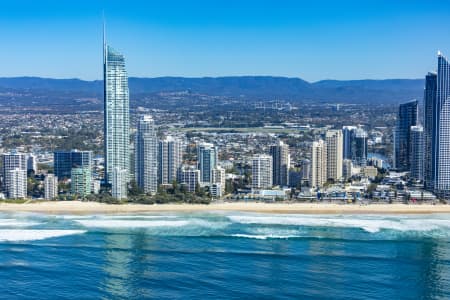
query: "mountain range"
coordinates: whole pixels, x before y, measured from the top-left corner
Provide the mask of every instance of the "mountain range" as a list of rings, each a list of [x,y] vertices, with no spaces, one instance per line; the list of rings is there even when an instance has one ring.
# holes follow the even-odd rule
[[[179,92],[186,91],[196,94],[204,94],[213,96],[238,97],[243,99],[263,101],[268,100],[311,101],[357,103],[399,103],[415,99],[423,99],[424,79],[396,79],[374,80],[324,80],[316,82],[308,82],[299,78],[276,77],[270,76],[232,76],[228,77],[205,77],[201,78],[169,77],[144,78],[130,77],[129,84],[131,97],[164,92]],[[78,95],[95,95],[101,97],[104,83],[100,80],[88,81],[77,79],[58,79],[35,77],[5,77],[0,79],[0,92],[11,92],[44,93],[48,91],[54,95],[74,93]]]

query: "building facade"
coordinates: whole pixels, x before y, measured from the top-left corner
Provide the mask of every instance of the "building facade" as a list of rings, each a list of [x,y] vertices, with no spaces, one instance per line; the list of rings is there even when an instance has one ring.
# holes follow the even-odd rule
[[[92,151],[87,151],[71,150],[69,151],[55,151],[53,155],[54,159],[54,173],[56,177],[60,180],[72,177],[71,176],[71,172],[72,168],[87,168],[92,170],[93,162],[93,155]]]
[[[181,167],[178,172],[178,180],[181,184],[185,186],[186,190],[189,192],[195,192],[197,187],[200,183],[200,170],[199,170],[192,166],[184,166],[186,167]]]
[[[423,168],[423,180],[425,189],[430,190],[434,190],[434,173],[433,169],[435,158],[433,154],[436,151],[435,138],[437,128],[435,124],[437,110],[436,105],[437,77],[437,73],[430,72],[426,76],[425,80],[424,99],[424,118],[423,135],[424,149],[423,153],[424,157]]]
[[[341,130],[328,130],[326,133],[327,161],[326,159],[327,167],[327,179],[332,179],[336,181],[342,179],[342,172],[343,150],[343,138]]]
[[[91,194],[91,171],[89,168],[85,168],[75,167],[77,168],[72,168],[71,173],[71,193],[72,195],[76,195],[81,197],[85,197]]]
[[[177,179],[177,175],[178,171],[182,164],[183,148],[181,140],[170,136],[169,136],[159,141],[158,154],[158,180],[159,184],[170,184]]]
[[[272,157],[273,163],[272,170],[273,168],[273,185],[285,186],[289,186],[289,177],[290,161],[289,146],[281,141],[280,141],[275,145],[270,146],[270,153]]]
[[[411,126],[416,126],[418,121],[418,100],[414,100],[406,103],[400,104],[397,119],[397,124],[394,130],[394,168],[399,171],[410,171],[410,156],[411,142],[410,133]]]
[[[135,176],[137,185],[146,193],[154,194],[157,192],[158,184],[158,141],[154,122],[152,116],[146,115],[139,118],[136,136],[135,147],[136,156],[135,161]]]
[[[218,151],[217,147],[210,143],[201,143],[198,147],[197,156],[198,154],[198,168],[200,171],[200,183],[205,184],[211,183],[212,179],[212,170],[217,166],[218,158]]]
[[[27,158],[26,154],[21,153],[14,151],[8,153],[4,153],[2,156],[2,165],[3,185],[3,189],[7,197],[12,199],[21,198],[26,198],[27,194]]]
[[[273,175],[272,164],[273,166],[272,156],[262,154],[264,155],[255,155],[252,159],[252,188],[261,189],[272,188],[273,182]]]
[[[310,183],[310,187],[314,188],[318,188],[323,186],[327,181],[327,149],[326,144],[323,140],[319,140],[312,143],[311,150],[311,162]]]
[[[411,126],[411,138],[410,171],[410,177],[417,181],[423,181],[423,167],[424,157],[423,153],[424,149],[423,136],[423,126]]]
[[[48,174],[45,176],[44,183],[44,198],[47,200],[53,200],[57,198],[58,196],[58,178],[53,174]]]
[[[118,199],[126,199],[127,197],[127,181],[126,179],[128,175],[128,170],[124,169],[119,169],[121,168],[117,167],[113,169],[112,178],[112,186],[111,193],[113,198]]]
[[[117,168],[121,170],[126,170],[127,176],[123,177],[125,183],[129,181],[130,161],[129,105],[128,75],[125,66],[125,60],[124,56],[109,46],[104,42],[104,122],[105,176],[105,182],[111,183],[113,170]]]

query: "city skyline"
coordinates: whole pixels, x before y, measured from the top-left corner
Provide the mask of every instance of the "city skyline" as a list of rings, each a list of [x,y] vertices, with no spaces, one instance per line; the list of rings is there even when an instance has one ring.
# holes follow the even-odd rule
[[[355,1],[347,1],[338,4],[329,1],[323,5],[289,1],[281,8],[273,1],[267,1],[261,4],[251,1],[242,4],[219,2],[212,6],[203,1],[188,5],[179,1],[162,4],[135,1],[126,6],[120,6],[113,2],[100,1],[95,3],[84,1],[73,4],[55,3],[48,1],[33,2],[25,0],[26,6],[8,2],[0,14],[0,33],[3,37],[5,47],[0,49],[1,77],[24,76],[35,76],[57,78],[79,78],[87,80],[101,79],[101,74],[98,69],[102,15],[104,10],[109,29],[112,33],[112,44],[121,45],[119,50],[128,58],[129,74],[138,77],[181,76],[185,77],[259,75],[295,77],[312,82],[324,79],[373,79],[396,78],[422,78],[422,74],[433,69],[433,60],[428,58],[438,51],[448,52],[450,44],[440,37],[450,34],[448,26],[442,26],[442,22],[448,18],[447,4],[434,5],[429,3],[413,2],[406,6],[385,1],[361,4]],[[33,55],[21,55],[25,49],[24,41],[33,45]],[[421,36],[421,43],[417,44],[417,36]],[[325,64],[326,69],[316,67]]]

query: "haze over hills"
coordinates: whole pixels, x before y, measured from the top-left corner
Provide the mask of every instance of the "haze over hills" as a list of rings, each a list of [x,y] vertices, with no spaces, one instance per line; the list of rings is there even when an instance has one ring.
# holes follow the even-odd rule
[[[256,100],[260,101],[267,100],[312,101],[359,103],[398,103],[414,99],[422,99],[423,93],[424,80],[420,79],[355,80],[342,81],[338,80],[326,80],[310,83],[299,78],[295,78],[264,76],[231,76],[227,77],[212,77],[196,78],[174,77],[141,78],[129,77],[129,85],[131,97],[164,92],[175,92],[188,91],[194,94],[204,94],[214,96],[238,97],[247,100]],[[88,81],[76,79],[57,79],[34,77],[13,77],[11,78],[0,78],[0,92],[25,92],[29,95],[42,94],[46,92],[55,96],[73,94],[80,96],[102,96],[103,84],[102,80]],[[6,99],[2,96],[0,100],[3,103]],[[69,97],[63,97],[70,101]]]

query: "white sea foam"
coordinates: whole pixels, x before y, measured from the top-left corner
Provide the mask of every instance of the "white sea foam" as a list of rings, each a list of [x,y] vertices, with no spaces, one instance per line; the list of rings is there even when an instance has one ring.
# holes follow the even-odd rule
[[[60,237],[69,235],[82,234],[86,232],[85,230],[30,230],[9,229],[0,230],[0,241],[4,242],[5,241],[11,242],[20,241],[29,241]]]
[[[90,219],[84,220],[74,220],[85,227],[104,228],[138,228],[161,227],[179,227],[188,225],[190,223],[186,220],[156,220],[152,221],[142,220],[120,220]]]
[[[34,226],[39,224],[41,223],[28,221],[23,221],[15,219],[0,219],[0,227],[23,227]]]
[[[242,234],[234,234],[231,236],[239,238],[258,239],[262,240],[271,239],[282,239],[297,238],[301,236],[289,235],[260,235]]]
[[[277,225],[289,225],[315,227],[341,227],[360,228],[368,232],[373,233],[378,232],[383,229],[402,231],[427,231],[443,229],[450,229],[450,219],[398,218],[384,218],[347,216],[339,218],[335,217],[327,217],[319,216],[315,217],[298,215],[294,216],[278,216],[280,215],[270,216],[240,215],[227,217],[232,221],[237,223],[246,224]]]

